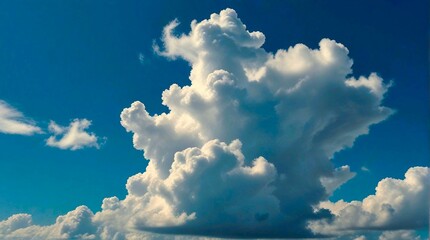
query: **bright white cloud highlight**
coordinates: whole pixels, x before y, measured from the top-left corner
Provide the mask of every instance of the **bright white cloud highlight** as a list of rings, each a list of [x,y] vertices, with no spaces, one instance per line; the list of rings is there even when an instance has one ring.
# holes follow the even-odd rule
[[[16,109],[11,106],[4,101],[0,100],[0,133],[11,134],[28,135],[32,135],[38,133],[42,133],[42,130],[31,120],[27,118],[20,112]]]
[[[85,131],[91,126],[91,121],[84,119],[74,119],[67,127],[59,125],[53,121],[50,122],[48,129],[50,133],[55,134],[49,137],[46,141],[47,146],[56,147],[62,149],[78,150],[87,147],[94,147],[99,148],[100,146],[98,142],[99,138],[93,133]]]

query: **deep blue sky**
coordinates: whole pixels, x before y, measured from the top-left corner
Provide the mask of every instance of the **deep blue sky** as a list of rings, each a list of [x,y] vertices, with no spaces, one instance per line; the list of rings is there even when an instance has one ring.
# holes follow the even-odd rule
[[[372,193],[378,181],[385,177],[402,178],[409,166],[428,166],[429,151],[428,126],[429,113],[428,58],[429,30],[428,1],[411,0],[351,1],[252,1],[248,0],[214,1],[133,1],[110,0],[75,1],[41,0],[37,1],[6,0],[0,2],[0,97],[45,128],[51,119],[65,126],[73,118],[86,118],[94,121],[90,130],[103,137],[107,137],[107,142],[98,150],[93,148],[74,151],[62,150],[45,146],[46,135],[26,136],[0,134],[0,219],[19,212],[32,213],[36,223],[52,223],[55,217],[83,204],[95,211],[99,210],[103,198],[111,196],[125,197],[125,181],[131,175],[145,170],[146,163],[141,153],[132,147],[131,137],[119,123],[119,113],[137,99],[144,102],[149,112],[158,113],[166,110],[161,104],[161,92],[173,83],[187,84],[190,67],[183,61],[169,61],[152,53],[152,42],[160,38],[163,27],[176,17],[181,23],[178,31],[188,31],[192,19],[202,20],[227,7],[234,8],[248,29],[262,31],[266,36],[265,50],[273,52],[301,42],[315,49],[320,39],[327,37],[343,44],[350,50],[350,57],[354,59],[354,76],[367,75],[373,71],[394,84],[383,103],[398,112],[386,121],[371,128],[370,135],[360,137],[353,148],[337,154],[333,162],[339,166],[347,164],[358,174],[333,196],[334,200],[342,198],[346,200],[360,199]],[[371,172],[360,171],[361,166],[367,167]],[[143,64],[139,60],[139,53],[144,55]]]

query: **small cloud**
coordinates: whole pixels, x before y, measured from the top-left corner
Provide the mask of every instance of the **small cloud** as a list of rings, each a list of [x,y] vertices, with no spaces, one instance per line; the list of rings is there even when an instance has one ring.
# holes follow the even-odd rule
[[[360,236],[353,239],[355,240],[367,240],[366,236],[362,235]]]
[[[361,170],[365,172],[370,172],[370,171],[367,167],[363,166],[362,165]]]
[[[87,147],[93,147],[98,148],[100,147],[99,140],[100,138],[93,133],[84,131],[89,128],[91,124],[91,121],[84,119],[74,119],[67,127],[61,126],[53,121],[50,122],[48,129],[53,135],[46,140],[46,143],[48,146],[55,147],[62,149],[78,150]]]
[[[346,80],[345,84],[348,86],[356,88],[364,87],[369,89],[371,93],[375,94],[378,98],[382,98],[384,94],[385,94],[389,87],[391,87],[393,83],[391,82],[387,84],[383,84],[383,79],[379,77],[376,73],[372,73],[368,78],[362,76],[357,79],[353,77],[347,80]]]
[[[27,118],[20,112],[14,108],[4,101],[0,99],[0,133],[10,134],[27,135],[32,135],[38,133],[44,133],[39,127],[38,128],[32,120]]]
[[[145,55],[144,57],[143,53],[139,53],[138,58],[140,63],[143,64],[145,63]]]
[[[379,236],[378,240],[420,240],[421,238],[417,235],[415,231],[411,230],[395,230],[393,231],[385,231]]]

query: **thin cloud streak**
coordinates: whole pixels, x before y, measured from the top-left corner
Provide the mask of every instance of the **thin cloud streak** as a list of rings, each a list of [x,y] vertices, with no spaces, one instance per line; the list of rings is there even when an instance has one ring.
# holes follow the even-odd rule
[[[31,135],[44,133],[43,132],[40,127],[37,126],[34,121],[24,116],[24,114],[19,111],[11,106],[6,102],[0,99],[0,133],[9,134],[26,135],[30,136]]]

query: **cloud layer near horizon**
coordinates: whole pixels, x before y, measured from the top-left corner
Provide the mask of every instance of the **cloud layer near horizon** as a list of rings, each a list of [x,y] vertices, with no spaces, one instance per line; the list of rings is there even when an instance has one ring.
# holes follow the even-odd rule
[[[150,115],[142,102],[135,102],[121,113],[121,123],[126,130],[133,133],[133,143],[136,149],[142,150],[149,163],[145,172],[129,177],[126,186],[128,193],[124,200],[113,197],[104,199],[101,211],[94,214],[84,206],[59,217],[54,225],[43,227],[31,225],[30,215],[15,215],[0,223],[0,236],[41,236],[45,238],[74,238],[127,239],[158,238],[154,233],[228,237],[259,238],[315,237],[324,234],[343,235],[342,229],[327,231],[324,224],[330,221],[342,221],[344,216],[329,206],[316,210],[315,206],[326,200],[335,189],[354,176],[347,165],[337,168],[330,161],[334,153],[353,145],[356,138],[369,132],[369,127],[388,118],[394,112],[381,104],[388,87],[377,74],[372,73],[368,76],[352,77],[352,61],[345,46],[330,39],[321,39],[318,49],[311,49],[302,44],[270,53],[261,48],[265,40],[264,33],[248,31],[233,9],[226,9],[200,22],[192,21],[190,33],[177,36],[172,33],[179,23],[175,20],[165,27],[162,40],[163,48],[155,46],[157,54],[173,59],[183,58],[191,64],[190,85],[182,87],[174,84],[162,94],[163,103],[170,111],[159,115]],[[428,179],[428,168],[410,168],[405,179],[387,183],[400,187],[394,194],[421,194],[427,183],[418,179]],[[386,201],[377,192],[373,199],[374,208],[363,208],[366,199],[358,209],[377,215]],[[403,182],[414,182],[418,192],[404,191]],[[387,215],[386,222],[398,222],[399,214]],[[389,192],[383,179],[379,188]],[[391,207],[399,210],[405,201]],[[354,227],[346,227],[347,235]],[[374,226],[362,226],[364,230]]]
[[[381,180],[378,184],[375,195],[371,195],[361,201],[356,201],[349,203],[341,201],[335,203],[323,202],[320,206],[331,210],[335,217],[332,222],[323,222],[326,220],[317,220],[311,224],[311,229],[318,232],[331,235],[331,239],[344,240],[348,239],[361,240],[418,240],[422,239],[412,230],[396,230],[401,224],[402,228],[419,229],[428,223],[427,212],[422,209],[428,209],[428,183],[430,176],[428,167],[413,167],[408,170],[404,180],[388,178]],[[46,239],[101,239],[105,240],[136,239],[173,239],[177,240],[188,239],[211,239],[206,237],[199,237],[175,235],[162,235],[124,226],[127,221],[120,215],[115,215],[113,210],[124,207],[123,203],[116,197],[104,199],[102,206],[103,211],[95,214],[85,206],[80,206],[64,215],[58,217],[54,224],[47,226],[34,225],[30,214],[16,214],[0,222],[0,239],[26,239],[39,240]],[[230,153],[230,162],[240,161],[240,155],[236,155],[239,146],[237,142],[227,145],[216,142],[211,142],[202,149],[203,152],[221,150],[221,155]],[[274,169],[262,158],[255,160],[252,168],[239,167],[236,174],[243,175],[265,175]],[[389,186],[393,187],[393,193],[386,196],[381,194],[389,190]],[[153,207],[157,209],[161,203],[156,203]],[[140,206],[135,201],[130,206]],[[384,212],[389,208],[393,208],[390,213]],[[207,203],[211,207],[213,211],[213,204]],[[198,154],[203,153],[197,150]]]

